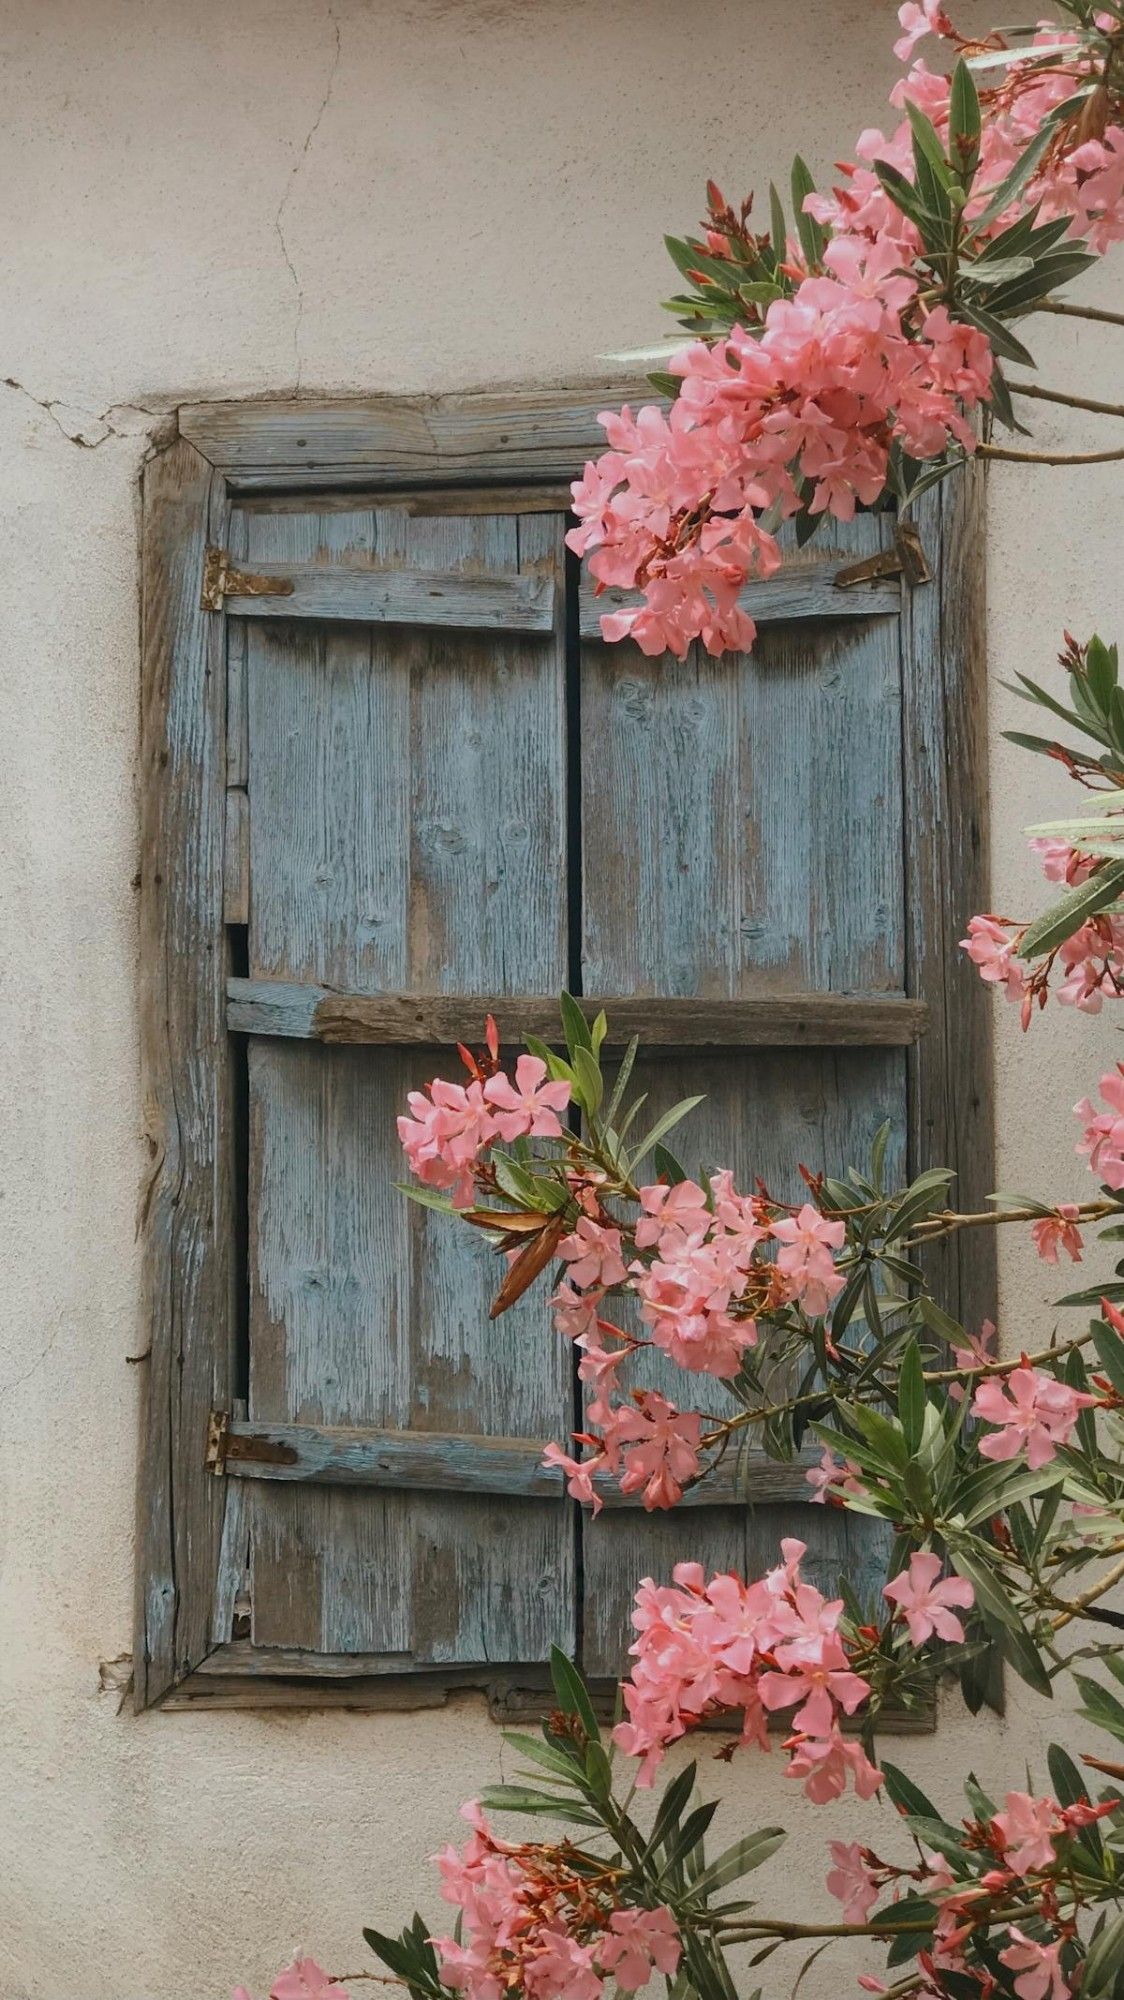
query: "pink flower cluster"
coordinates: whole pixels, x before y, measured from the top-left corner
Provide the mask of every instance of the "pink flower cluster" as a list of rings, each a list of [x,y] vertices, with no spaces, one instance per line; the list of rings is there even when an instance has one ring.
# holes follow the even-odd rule
[[[717,1172],[712,1183],[713,1213],[702,1188],[690,1180],[671,1187],[659,1184],[639,1189],[641,1213],[635,1232],[636,1249],[656,1252],[651,1261],[637,1260],[629,1266],[644,1322],[650,1328],[652,1340],[682,1368],[721,1377],[736,1375],[743,1350],[756,1343],[757,1329],[753,1319],[733,1316],[731,1306],[745,1289],[756,1250],[769,1234],[752,1199],[737,1194],[729,1171]]]
[[[1023,1028],[1029,1025],[1035,1001],[1044,1006],[1048,995],[1048,983],[1055,959],[1065,974],[1055,991],[1058,1002],[1089,1014],[1099,1014],[1105,998],[1118,999],[1124,992],[1124,919],[1108,915],[1093,917],[1040,963],[1029,965],[1019,962],[1018,953],[1025,927],[991,915],[977,915],[969,921],[967,937],[959,942],[985,982],[1001,985],[1008,1001],[1021,1003]]]
[[[701,1564],[677,1564],[671,1586],[662,1587],[647,1578],[637,1592],[633,1623],[639,1636],[630,1650],[636,1663],[622,1689],[628,1717],[614,1731],[615,1742],[628,1754],[642,1759],[639,1783],[650,1784],[667,1747],[711,1712],[743,1710],[743,1740],[767,1749],[767,1713],[795,1707],[788,1775],[803,1781],[806,1796],[819,1803],[841,1796],[850,1772],[858,1795],[869,1798],[882,1780],[859,1744],[841,1734],[840,1714],[853,1715],[869,1694],[869,1684],[852,1670],[838,1630],[843,1601],[828,1601],[799,1575],[806,1545],[793,1539],[782,1542],[783,1565],[748,1586],[731,1573],[706,1579]]]
[[[1101,1076],[1099,1088],[1108,1110],[1098,1111],[1087,1097],[1074,1106],[1074,1115],[1083,1121],[1084,1133],[1075,1150],[1088,1158],[1090,1168],[1101,1182],[1114,1190],[1124,1189],[1124,1065],[1118,1064],[1115,1071]]]
[[[628,1994],[646,1985],[654,1971],[673,1976],[682,1951],[673,1914],[666,1908],[615,1907],[603,1878],[593,1881],[568,1864],[564,1850],[535,1845],[520,1846],[497,1839],[475,1802],[462,1809],[473,1830],[464,1849],[449,1847],[438,1858],[444,1898],[461,1912],[457,1937],[432,1938],[443,1982],[475,2000],[504,2000],[516,1990],[531,2000],[599,2000],[608,1980]]]
[[[756,628],[737,600],[747,579],[773,572],[781,559],[773,527],[801,507],[798,479],[811,488],[810,511],[847,519],[885,491],[892,444],[921,461],[975,448],[967,414],[989,395],[993,362],[989,342],[974,328],[922,303],[917,274],[921,237],[883,190],[873,163],[885,161],[913,180],[912,129],[905,117],[891,136],[868,130],[858,139],[858,163],[843,167],[844,183],[830,195],[806,197],[805,209],[830,231],[821,271],[804,271],[793,297],[773,300],[759,329],[736,327],[712,344],[694,343],[669,362],[682,387],[668,415],[652,407],[601,416],[610,448],[572,488],[579,525],[568,538],[600,585],[642,589],[643,605],[604,616],[605,639],[633,638],[648,655],[669,650],[681,658],[696,637],[713,653],[751,646]],[[1110,126],[1101,137],[1049,147],[1024,193],[985,233],[993,236],[1037,202],[1043,221],[1063,215],[1098,254],[1124,235],[1124,129]],[[967,216],[977,216],[1027,145],[1088,72],[1076,35],[1047,34],[1074,50],[1039,73],[1016,61],[984,97],[979,170]],[[946,135],[951,87],[919,61],[891,94],[899,111],[909,99]],[[925,34],[954,35],[938,0],[903,8],[903,55]],[[787,269],[802,269],[798,244],[783,245]]]
[[[1010,1461],[1025,1452],[1027,1466],[1035,1472],[1054,1459],[1058,1445],[1068,1445],[1082,1410],[1096,1406],[1097,1398],[1072,1388],[1042,1370],[1032,1367],[1025,1361],[1003,1378],[994,1377],[979,1383],[972,1404],[972,1414],[997,1427],[979,1440],[980,1454],[994,1461]]]
[[[424,1091],[409,1092],[408,1101],[412,1117],[399,1116],[396,1127],[412,1173],[424,1184],[451,1193],[456,1206],[470,1206],[474,1196],[474,1169],[483,1150],[498,1137],[508,1141],[525,1136],[560,1139],[562,1132],[559,1115],[570,1103],[570,1086],[566,1081],[548,1082],[545,1063],[528,1053],[517,1059],[514,1083],[502,1070],[486,1077],[475,1076],[464,1086],[438,1078]]]
[[[590,1405],[590,1419],[599,1429],[575,1434],[578,1441],[590,1447],[591,1455],[579,1461],[567,1455],[556,1443],[547,1445],[542,1462],[566,1474],[569,1496],[591,1506],[595,1516],[604,1504],[592,1481],[601,1472],[618,1479],[622,1493],[643,1492],[643,1505],[648,1511],[673,1508],[681,1499],[684,1486],[698,1474],[702,1418],[695,1412],[681,1413],[657,1391],[635,1391],[631,1402],[615,1405],[599,1399]]]

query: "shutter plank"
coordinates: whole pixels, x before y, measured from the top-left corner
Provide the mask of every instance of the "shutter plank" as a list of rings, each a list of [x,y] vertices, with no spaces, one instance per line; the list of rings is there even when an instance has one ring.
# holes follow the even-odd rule
[[[361,994],[406,988],[501,995],[530,978],[547,992],[564,982],[562,641],[249,622],[251,882],[251,978],[323,984]],[[432,1069],[424,1052],[258,1041],[251,1044],[251,1421],[547,1438],[563,1429],[570,1405],[569,1354],[544,1339],[538,1304],[490,1328],[486,1309],[499,1276],[474,1242],[400,1196],[395,1116]],[[573,1529],[557,1500],[254,1483],[253,1632],[256,1646],[395,1655],[427,1665],[539,1660],[573,1635]],[[551,515],[517,527],[511,517],[414,518],[403,508],[322,516],[249,514],[247,562],[268,558],[557,577],[563,522]]]
[[[586,989],[625,994],[747,998],[762,990],[900,992],[904,985],[899,621],[873,618],[841,624],[801,624],[762,631],[752,656],[711,659],[696,645],[684,662],[647,659],[633,645],[582,647],[583,730],[584,974]],[[890,536],[880,516],[861,516],[848,527],[832,525],[842,560],[869,554]]]

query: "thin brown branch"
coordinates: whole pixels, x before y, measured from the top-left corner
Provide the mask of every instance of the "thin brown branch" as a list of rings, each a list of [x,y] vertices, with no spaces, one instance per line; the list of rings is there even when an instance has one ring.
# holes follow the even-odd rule
[[[1076,1598],[1067,1602],[1065,1610],[1053,1621],[1051,1628],[1055,1633],[1071,1622],[1117,1583],[1124,1579],[1124,1559],[1106,1573],[1092,1586]]]
[[[1044,1206],[995,1209],[979,1212],[961,1212],[946,1210],[919,1223],[913,1235],[902,1242],[904,1248],[939,1238],[966,1228],[999,1226],[1007,1223],[1037,1221],[1056,1213],[1056,1209]],[[1077,1205],[1078,1211],[1072,1220],[1086,1224],[1094,1223],[1121,1212],[1121,1202],[1101,1201]]]
[[[1033,383],[1009,380],[1008,387],[1014,393],[1024,397],[1093,413],[1124,418],[1124,405],[1110,403],[1097,399],[1049,389]]]
[[[1124,326],[1124,314],[1118,313],[1102,308],[1074,305],[1061,300],[1042,300],[1033,310],[1100,323]]]
[[[1110,450],[1078,453],[1058,454],[1043,452],[1023,451],[987,444],[979,444],[975,455],[998,461],[1056,466],[1080,465],[1124,460],[1124,447]]]

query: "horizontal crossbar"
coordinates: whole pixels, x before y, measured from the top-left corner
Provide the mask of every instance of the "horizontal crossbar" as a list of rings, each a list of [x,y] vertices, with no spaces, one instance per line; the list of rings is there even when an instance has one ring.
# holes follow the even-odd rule
[[[921,1038],[929,1023],[926,1003],[900,995],[781,992],[744,999],[585,997],[579,1004],[590,1019],[602,1008],[608,1016],[607,1046],[622,1048],[636,1035],[652,1046],[684,1048],[766,1048],[808,1046],[909,1046]],[[486,1014],[494,1014],[506,1041],[520,1041],[529,1033],[556,1042],[560,1037],[559,1003],[554,996],[442,996],[389,993],[374,995],[338,992],[312,984],[232,978],[227,981],[227,1026],[233,1032],[344,1044],[438,1047],[481,1042]]]
[[[254,562],[251,570],[229,569],[223,580],[221,607],[230,615],[253,618],[341,621],[547,635],[554,630],[556,592],[554,578],[544,575],[463,575],[451,572],[373,570],[339,565]]]
[[[216,1472],[251,1479],[561,1500],[566,1496],[562,1474],[542,1465],[543,1443],[533,1439],[305,1425],[275,1425],[215,1417],[208,1460]],[[778,1464],[759,1453],[730,1452],[701,1485],[686,1491],[682,1504],[698,1506],[789,1503],[812,1499],[805,1462]],[[598,1476],[594,1484],[606,1507],[639,1507],[639,1495],[622,1495],[616,1481]]]

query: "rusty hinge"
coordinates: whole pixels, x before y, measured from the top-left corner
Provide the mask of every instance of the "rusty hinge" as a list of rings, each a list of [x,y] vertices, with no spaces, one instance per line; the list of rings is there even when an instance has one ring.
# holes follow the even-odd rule
[[[205,551],[201,600],[203,609],[221,613],[225,597],[286,596],[293,594],[294,586],[292,579],[280,576],[256,574],[239,569],[226,551],[216,546],[209,546]]]
[[[292,1444],[269,1435],[268,1428],[260,1432],[245,1429],[233,1430],[230,1414],[222,1411],[212,1411],[209,1417],[205,1464],[218,1476],[225,1474],[232,1462],[284,1466],[298,1463],[298,1453]]]
[[[229,1435],[230,1418],[227,1412],[213,1411],[209,1415],[205,1463],[207,1468],[217,1476],[222,1476],[225,1472]]]
[[[885,578],[904,577],[908,584],[915,586],[931,583],[932,573],[916,526],[910,522],[902,522],[896,532],[893,548],[839,570],[833,578],[833,586],[838,589],[847,589]]]

